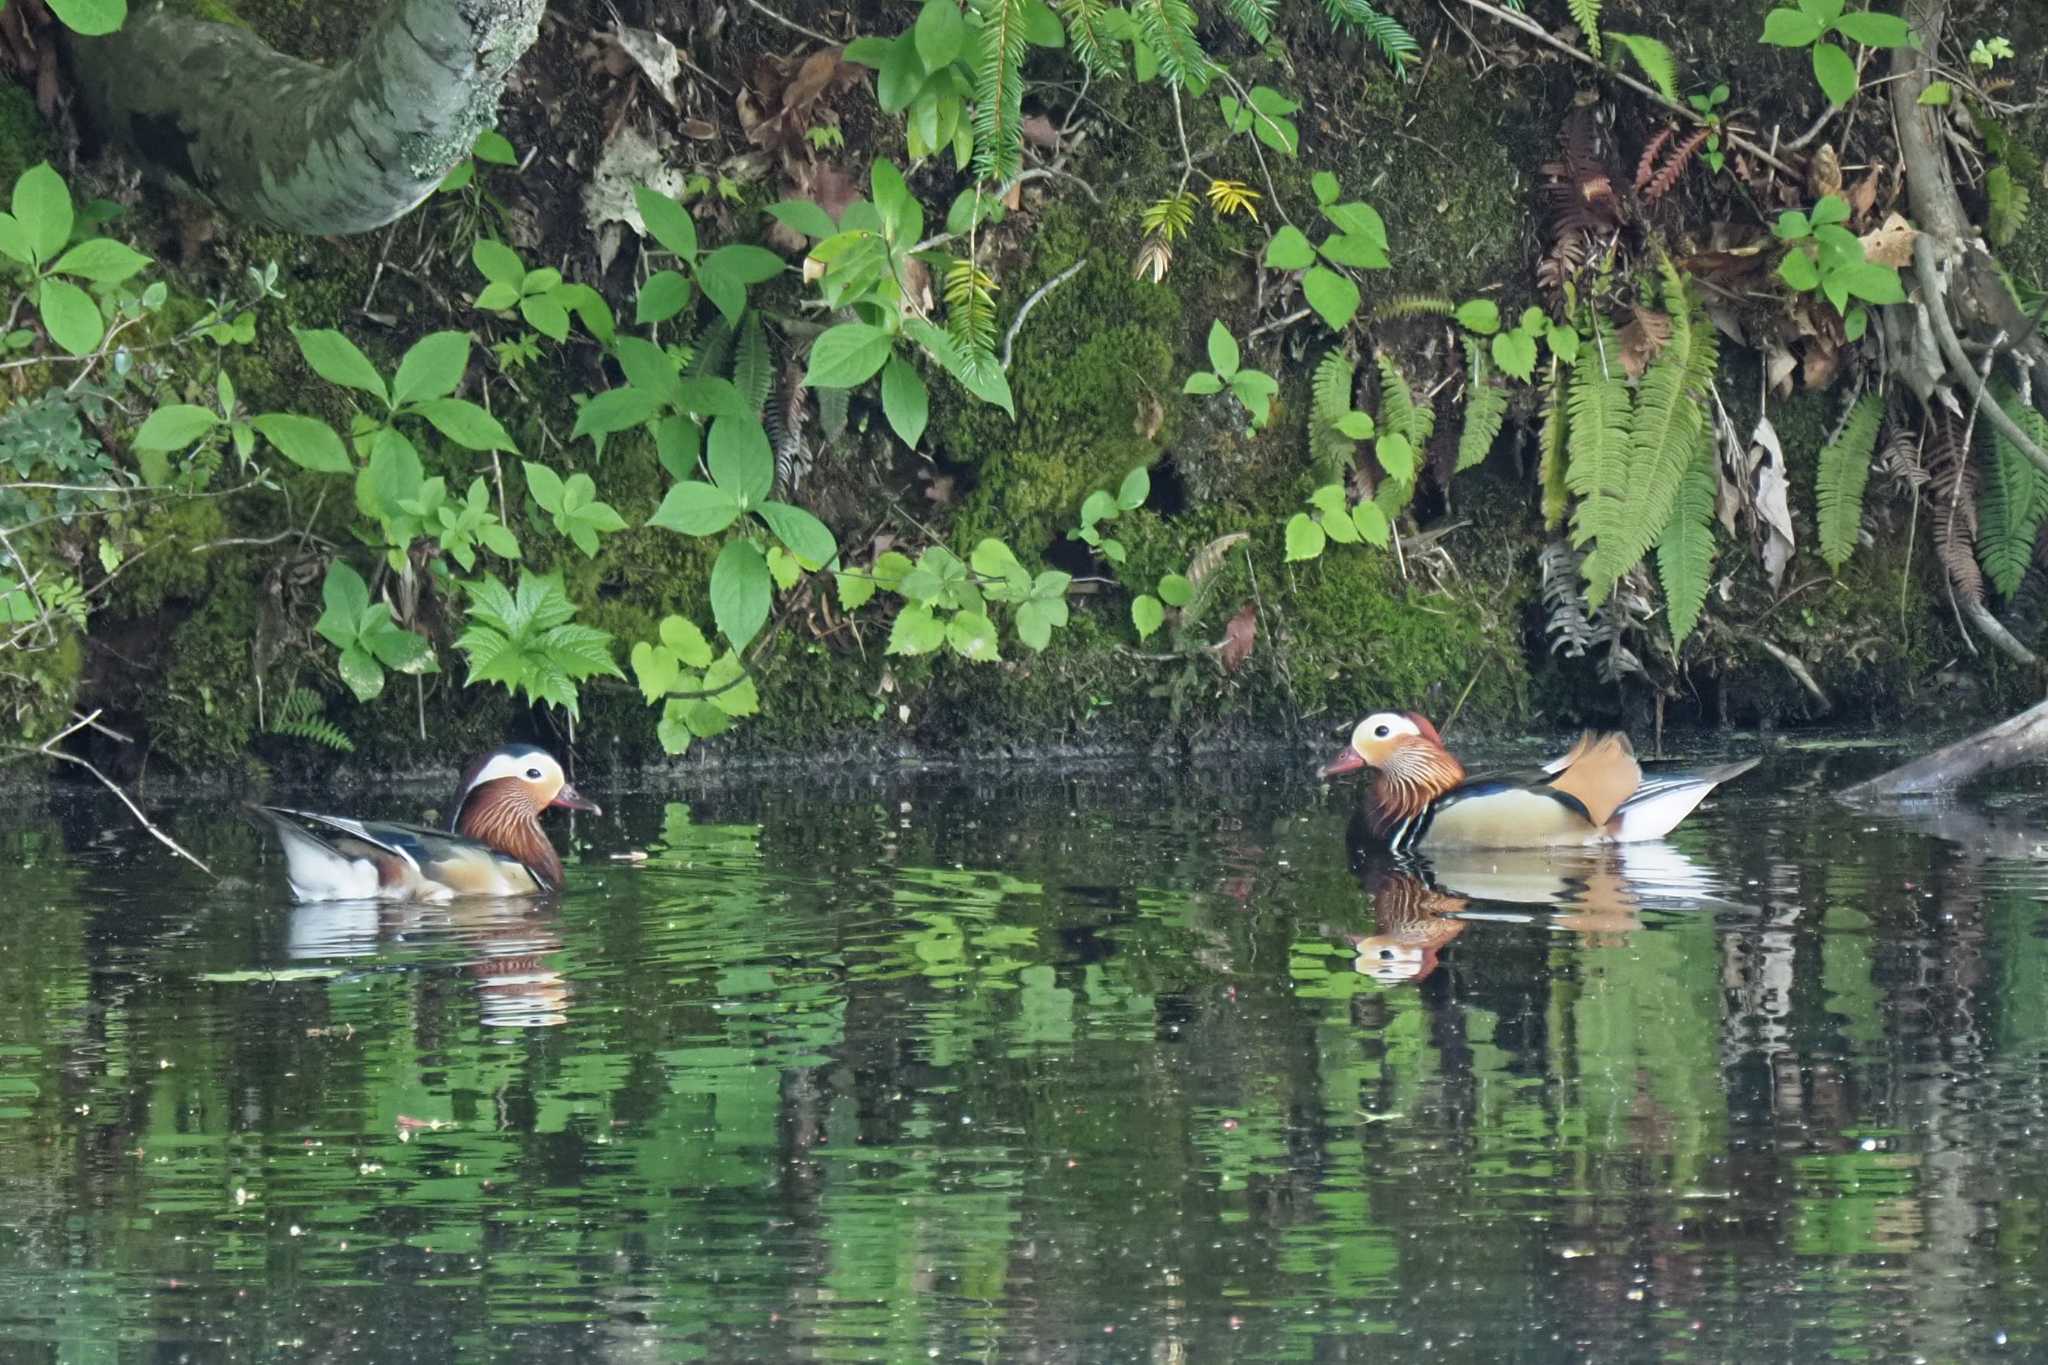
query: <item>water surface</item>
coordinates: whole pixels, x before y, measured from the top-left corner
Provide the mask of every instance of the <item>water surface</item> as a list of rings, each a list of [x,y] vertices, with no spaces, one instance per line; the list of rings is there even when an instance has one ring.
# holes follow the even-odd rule
[[[10,1360],[1389,1360],[1946,1360],[2042,1357],[2048,1151],[2048,806],[2026,789],[1960,808],[1859,815],[1826,794],[1883,761],[1863,751],[1781,751],[1664,842],[1601,858],[1458,860],[1422,871],[1352,866],[1344,844],[1349,792],[1322,794],[1292,764],[751,781],[691,797],[598,791],[610,814],[575,825],[569,892],[556,906],[292,907],[277,857],[218,800],[157,806],[159,818],[233,882],[218,888],[142,835],[110,801],[68,792],[0,829],[0,1354]],[[415,815],[441,792],[390,791],[350,813]]]

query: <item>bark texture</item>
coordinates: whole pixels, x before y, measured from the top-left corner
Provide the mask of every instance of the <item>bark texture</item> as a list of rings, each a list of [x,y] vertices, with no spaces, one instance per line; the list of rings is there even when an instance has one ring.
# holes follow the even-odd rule
[[[2042,759],[2048,752],[2048,702],[2043,702],[2001,723],[1844,791],[1841,797],[1852,802],[1865,799],[1934,793],[1958,788],[1977,777]]]
[[[353,59],[331,70],[279,53],[245,30],[170,13],[161,7],[134,13],[121,31],[103,38],[75,40],[74,57],[80,86],[96,125],[178,189],[206,200],[227,214],[313,235],[361,232],[392,222],[426,198],[490,124],[509,69],[536,39],[544,0],[393,0],[372,23]]]

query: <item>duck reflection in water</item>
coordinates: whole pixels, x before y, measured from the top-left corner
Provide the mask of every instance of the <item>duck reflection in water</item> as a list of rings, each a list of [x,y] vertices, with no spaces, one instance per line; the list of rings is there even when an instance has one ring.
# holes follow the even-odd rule
[[[305,902],[291,907],[286,952],[294,961],[393,957],[432,952],[436,945],[458,944],[475,952],[459,966],[477,985],[482,1023],[487,1027],[547,1027],[565,1024],[573,990],[550,960],[563,949],[556,908],[525,898],[474,897],[435,907],[415,902],[343,901]]]
[[[1442,950],[1475,922],[1538,923],[1583,936],[1591,947],[1619,947],[1641,926],[1640,912],[1647,908],[1690,909],[1730,903],[1717,896],[1714,881],[1704,868],[1667,843],[1650,843],[1569,849],[1460,851],[1430,858],[1373,856],[1359,849],[1353,865],[1371,904],[1376,932],[1340,934],[1354,948],[1353,970],[1386,984],[1423,981],[1438,969]]]

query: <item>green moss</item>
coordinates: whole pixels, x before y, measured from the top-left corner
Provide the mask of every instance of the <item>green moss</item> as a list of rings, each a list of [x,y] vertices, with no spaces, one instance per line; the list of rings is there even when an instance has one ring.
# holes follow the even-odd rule
[[[24,169],[48,159],[51,149],[50,133],[27,89],[10,81],[0,84],[0,188],[11,188]]]
[[[1001,411],[962,397],[951,384],[941,386],[934,445],[947,459],[967,466],[973,487],[962,500],[955,522],[959,542],[970,545],[985,534],[1005,538],[1021,555],[1036,555],[1075,520],[1081,500],[1095,487],[1114,486],[1132,466],[1151,463],[1172,429],[1147,432],[1143,413],[1175,389],[1172,339],[1181,327],[1181,306],[1172,291],[1133,279],[1122,260],[1105,256],[1084,215],[1071,205],[1048,211],[1030,270],[1013,287],[1021,298],[1086,254],[1090,262],[1077,276],[1042,298],[1019,334],[1011,376],[1019,417],[1014,424]]]
[[[233,764],[247,749],[256,725],[256,692],[251,655],[258,609],[256,584],[247,580],[225,579],[215,582],[195,613],[173,632],[170,642],[170,662],[160,689],[148,696],[143,710],[154,746],[173,764],[184,767],[216,767]]]

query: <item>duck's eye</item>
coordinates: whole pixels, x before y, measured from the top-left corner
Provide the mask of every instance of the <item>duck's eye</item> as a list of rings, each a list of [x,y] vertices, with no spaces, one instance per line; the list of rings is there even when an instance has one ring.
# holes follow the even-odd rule
[[[1374,733],[1375,738],[1384,739],[1389,737],[1391,733],[1390,727],[1384,723],[1375,728]]]
[[[1395,959],[1396,955],[1391,949],[1382,949],[1379,954],[1381,961],[1391,961]]]
[[[536,767],[531,767],[524,772],[526,779],[532,781],[539,781],[542,777],[542,772]]]

